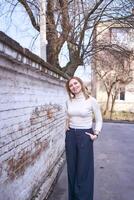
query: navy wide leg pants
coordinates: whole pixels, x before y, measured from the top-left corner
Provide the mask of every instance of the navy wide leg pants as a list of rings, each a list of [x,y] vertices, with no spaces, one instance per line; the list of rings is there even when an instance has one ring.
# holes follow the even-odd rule
[[[70,200],[93,200],[94,176],[94,167],[93,146],[93,141],[89,138],[91,137],[84,132],[89,132],[93,134],[93,130],[91,129],[76,129],[70,128],[70,129],[66,131],[65,145],[66,155],[67,164],[68,182],[68,193],[69,191],[68,198]]]

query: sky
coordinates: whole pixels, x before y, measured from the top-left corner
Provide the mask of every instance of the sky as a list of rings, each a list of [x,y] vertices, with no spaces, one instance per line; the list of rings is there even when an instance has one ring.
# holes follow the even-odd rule
[[[4,0],[0,0],[0,31],[2,31],[8,35],[10,37],[18,42],[22,47],[27,48],[31,51],[39,56],[40,56],[40,36],[38,32],[33,28],[28,17],[25,13],[25,11],[21,5],[18,5],[14,11],[12,15],[10,15],[8,4],[6,5],[3,3],[1,2]],[[86,67],[81,66],[80,65],[76,71],[75,76],[79,76],[81,78],[85,81],[90,81],[91,77],[91,71],[90,66],[84,66]],[[68,51],[66,43],[65,43],[59,56],[60,64],[61,66],[65,66],[65,65],[68,61]]]

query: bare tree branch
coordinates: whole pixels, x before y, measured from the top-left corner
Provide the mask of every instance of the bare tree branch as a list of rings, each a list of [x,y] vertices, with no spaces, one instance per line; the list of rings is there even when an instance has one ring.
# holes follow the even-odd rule
[[[26,0],[18,0],[23,6],[25,9],[29,17],[34,28],[38,31],[40,31],[40,27],[39,26],[36,22],[35,18],[32,11],[29,6]]]

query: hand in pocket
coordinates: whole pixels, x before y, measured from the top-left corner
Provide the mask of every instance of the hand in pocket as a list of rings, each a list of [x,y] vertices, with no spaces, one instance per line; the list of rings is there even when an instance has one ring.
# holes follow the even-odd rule
[[[90,139],[94,141],[96,138],[97,140],[97,136],[87,132],[84,133],[88,135],[89,135]]]

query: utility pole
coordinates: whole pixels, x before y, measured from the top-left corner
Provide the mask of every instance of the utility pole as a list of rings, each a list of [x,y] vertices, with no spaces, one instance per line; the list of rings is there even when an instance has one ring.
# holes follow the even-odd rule
[[[47,61],[46,50],[47,43],[46,36],[46,0],[39,0],[40,6],[40,55],[43,60]]]

